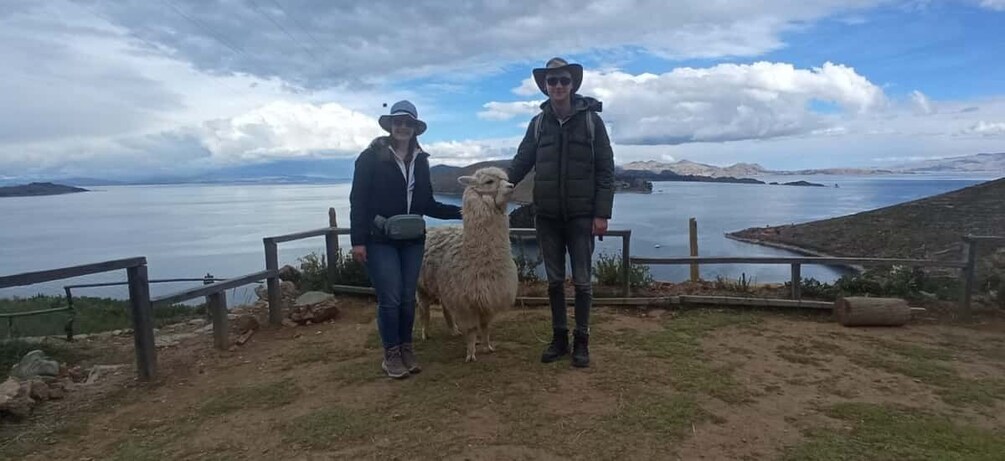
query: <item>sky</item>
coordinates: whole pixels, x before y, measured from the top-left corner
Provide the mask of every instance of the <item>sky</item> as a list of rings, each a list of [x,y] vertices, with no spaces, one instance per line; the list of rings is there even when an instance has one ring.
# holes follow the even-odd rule
[[[742,161],[782,169],[894,165],[924,159],[1005,151],[1005,0],[684,0],[672,2],[640,0],[449,1],[205,0],[0,0],[0,172],[0,179],[80,176],[106,178],[198,174],[219,169],[294,160],[352,159],[382,132],[376,121],[396,100],[412,100],[429,129],[419,140],[435,164],[465,165],[479,160],[510,158],[544,97],[531,79],[531,70],[557,55],[586,67],[581,93],[603,101],[602,117],[612,138],[616,162],[689,160],[723,166]]]

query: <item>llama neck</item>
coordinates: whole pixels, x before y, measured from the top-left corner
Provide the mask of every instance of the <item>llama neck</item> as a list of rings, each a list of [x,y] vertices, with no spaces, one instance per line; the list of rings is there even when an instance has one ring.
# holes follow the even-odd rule
[[[499,258],[501,254],[508,258],[510,249],[508,216],[500,212],[476,196],[465,197],[463,213],[463,246],[462,251],[472,260]]]

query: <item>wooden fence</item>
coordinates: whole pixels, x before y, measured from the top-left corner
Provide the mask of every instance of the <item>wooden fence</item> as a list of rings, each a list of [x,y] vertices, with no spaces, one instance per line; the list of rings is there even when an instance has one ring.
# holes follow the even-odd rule
[[[4,288],[30,285],[125,269],[127,273],[131,314],[138,375],[140,379],[145,381],[153,379],[156,373],[156,355],[154,341],[152,305],[149,294],[149,283],[146,257],[136,257],[88,264],[0,277],[0,289]],[[33,315],[68,309],[60,308],[28,312],[0,314],[0,318]]]
[[[153,328],[152,306],[169,304],[205,297],[212,320],[215,348],[226,348],[228,343],[228,327],[226,290],[266,280],[268,290],[269,323],[274,326],[282,325],[282,307],[279,280],[278,247],[280,243],[321,236],[325,237],[330,282],[334,291],[373,294],[373,288],[336,285],[334,262],[339,254],[339,236],[350,234],[350,229],[338,227],[334,209],[329,209],[329,227],[263,238],[266,270],[228,279],[213,278],[148,280],[146,257],[137,257],[0,277],[0,288],[29,285],[124,269],[127,273],[129,296],[138,374],[141,380],[150,380],[156,375],[156,357]],[[770,301],[770,306],[830,309],[830,303],[801,300],[801,266],[811,264],[833,266],[902,265],[920,267],[939,267],[960,269],[964,288],[961,302],[964,314],[969,316],[972,292],[975,284],[978,248],[981,243],[1005,242],[1004,236],[965,236],[966,256],[962,261],[942,261],[915,259],[818,257],[681,257],[670,258],[630,257],[631,230],[610,230],[607,235],[622,238],[622,298],[596,298],[594,302],[632,305],[677,304],[691,303],[729,305],[751,305],[755,299],[708,296],[675,296],[656,298],[630,298],[630,267],[635,264],[656,265],[691,265],[693,273],[700,264],[785,264],[791,267],[791,300],[755,300],[759,303]],[[151,299],[149,291],[150,282],[203,281],[203,285]],[[124,284],[112,283],[70,285],[66,287],[68,307],[24,312],[0,314],[9,321],[15,317],[35,315],[73,309],[71,289]],[[520,242],[535,235],[535,229],[514,228],[509,231]],[[547,298],[519,298],[519,304],[538,304],[547,302]],[[692,255],[698,248],[692,243]]]
[[[977,249],[980,242],[1005,242],[1005,236],[968,236],[962,237],[965,244],[965,258],[960,261],[946,261],[919,259],[873,258],[841,257],[684,257],[666,258],[634,257],[629,260],[634,264],[659,265],[680,265],[687,264],[693,267],[703,264],[782,264],[791,266],[791,299],[801,301],[801,265],[848,266],[886,266],[899,265],[915,267],[935,267],[960,269],[963,288],[961,303],[963,315],[969,317],[971,312],[972,293],[976,278]]]

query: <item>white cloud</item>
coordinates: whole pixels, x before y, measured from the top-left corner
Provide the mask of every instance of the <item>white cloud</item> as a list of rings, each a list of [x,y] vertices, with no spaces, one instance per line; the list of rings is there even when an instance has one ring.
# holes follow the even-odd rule
[[[443,164],[457,166],[462,166],[481,161],[513,158],[521,138],[499,138],[493,139],[451,141],[434,142],[429,144],[423,144],[423,148],[430,153],[430,164]]]
[[[988,122],[981,120],[976,123],[960,131],[960,134],[965,135],[974,135],[990,137],[995,136],[1005,136],[1005,122]]]
[[[980,0],[980,6],[989,9],[996,11],[1005,11],[1005,0]]]
[[[829,62],[818,68],[798,69],[787,63],[756,62],[748,65],[722,64],[707,68],[681,68],[659,75],[647,73],[633,75],[621,71],[599,72],[586,71],[580,94],[598,97],[604,104],[604,120],[611,126],[614,139],[621,144],[673,144],[761,139],[818,132],[833,133],[835,116],[815,113],[809,105],[814,100],[836,104],[846,113],[854,115],[865,114],[884,107],[887,102],[882,90],[849,67]],[[517,115],[518,109],[530,104],[525,103],[488,103],[496,119]],[[526,78],[514,92],[523,95],[540,94],[532,78]]]
[[[145,0],[111,1],[94,1],[92,7],[135,35],[175,50],[202,70],[226,73],[245,73],[264,78],[278,77],[295,85],[317,88],[345,82],[365,85],[390,78],[492,72],[509,62],[542,62],[552,56],[639,47],[657,56],[680,58],[717,58],[733,56],[754,56],[783,47],[782,33],[834,14],[853,14],[884,2],[880,0],[845,0],[729,2],[639,0],[630,2],[605,0],[551,0],[544,2],[465,2],[462,6],[439,0],[418,0],[407,2],[208,2],[200,0],[179,0],[152,2]],[[388,18],[410,26],[388,28]]]
[[[540,111],[540,105],[544,100],[535,100],[537,101],[499,102],[490,102],[483,105],[486,110],[478,113],[478,117],[487,120],[508,120],[514,117],[533,115]]]
[[[911,98],[916,107],[916,111],[921,114],[932,114],[932,109],[931,104],[927,96],[918,90],[914,90],[911,94]]]
[[[201,135],[202,140],[215,161],[225,163],[309,155],[316,152],[327,152],[332,155],[357,153],[363,149],[376,137],[384,134],[373,117],[349,109],[335,103],[317,105],[306,103],[275,102],[233,118],[208,122],[204,125]]]

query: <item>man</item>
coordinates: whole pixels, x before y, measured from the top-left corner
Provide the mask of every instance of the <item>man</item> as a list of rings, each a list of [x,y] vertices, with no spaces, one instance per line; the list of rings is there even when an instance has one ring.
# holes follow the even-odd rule
[[[548,292],[552,315],[553,339],[541,357],[543,363],[553,362],[570,352],[564,286],[566,265],[565,254],[569,253],[575,290],[575,329],[573,333],[572,366],[586,368],[589,364],[589,316],[592,300],[592,258],[595,236],[605,235],[612,212],[614,189],[613,181],[614,173],[613,153],[604,123],[597,113],[602,110],[601,101],[578,95],[583,73],[582,67],[553,57],[544,68],[533,69],[533,76],[539,88],[549,99],[541,104],[541,111],[531,122],[508,171],[511,182],[518,183],[535,167],[533,202],[536,213],[535,227],[549,282]]]

